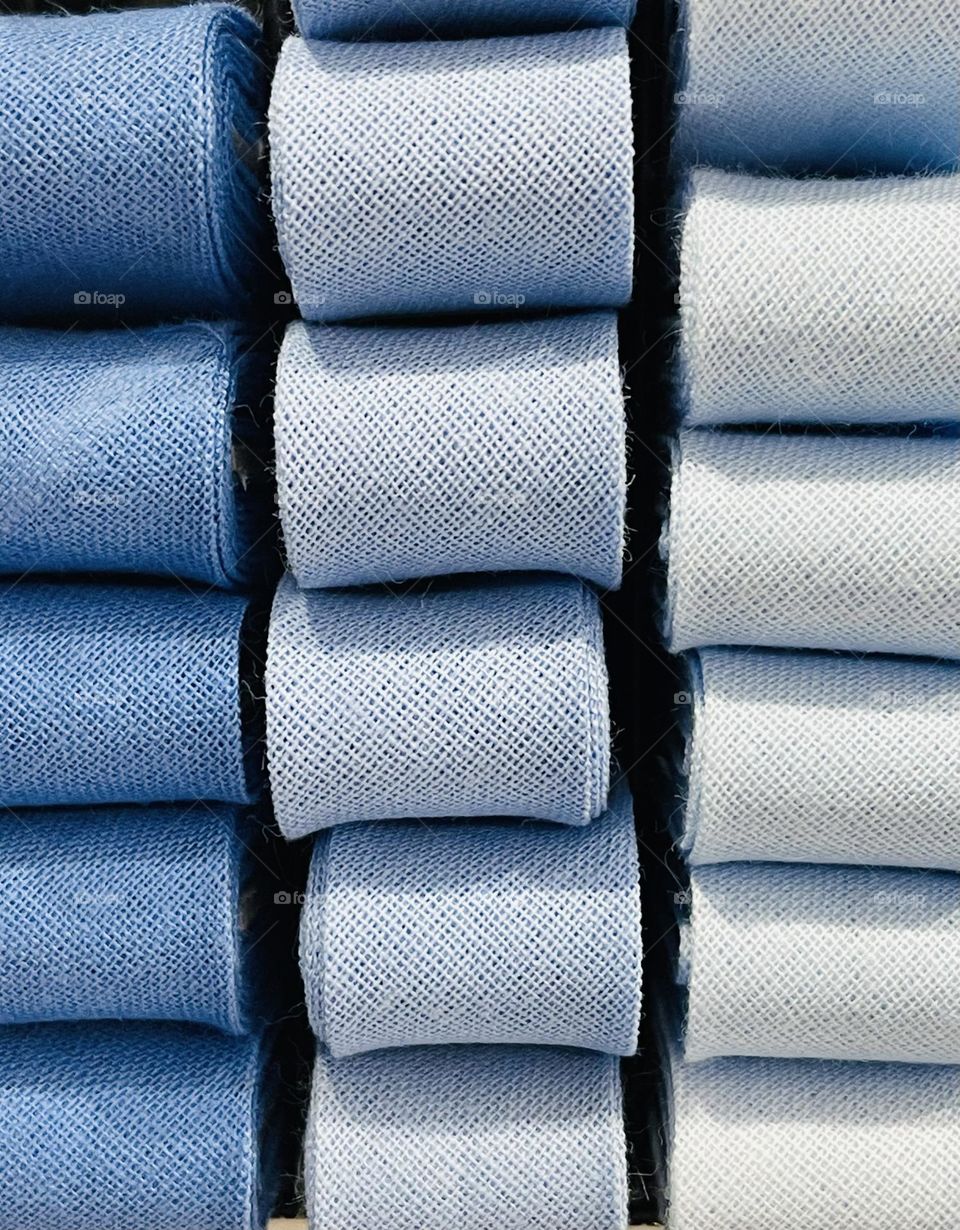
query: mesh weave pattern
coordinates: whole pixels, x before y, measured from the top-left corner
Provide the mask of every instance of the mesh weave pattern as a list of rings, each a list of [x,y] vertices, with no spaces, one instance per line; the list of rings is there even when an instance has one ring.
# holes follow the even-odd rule
[[[294,9],[300,33],[307,39],[337,38],[390,40],[407,37],[423,38],[439,35],[462,37],[466,33],[476,35],[500,32],[508,34],[542,30],[565,30],[575,25],[630,25],[636,10],[636,0],[462,0],[294,0]]]
[[[621,578],[626,488],[625,423],[615,315],[589,314],[578,317],[454,328],[403,329],[311,326],[298,321],[288,327],[279,363],[276,404],[277,462],[280,509],[288,558],[299,583],[305,587],[347,585],[448,573],[525,569],[572,573],[614,588]]]
[[[780,0],[680,0],[681,58],[676,156],[686,162],[825,173],[887,171],[955,166],[960,156],[960,8],[937,0],[858,0],[854,3],[808,0],[801,4],[785,4]]]
[[[583,1230],[625,1230],[627,1223],[626,1151],[618,1061],[611,1057],[555,1047],[410,1047],[333,1061],[321,1052],[315,1067],[307,1136],[306,1191],[309,1219],[316,1230],[363,1230],[379,1222],[398,1230],[444,1230],[466,1223],[480,1230],[527,1230],[533,1226],[568,1226]]]
[[[225,586],[246,578],[251,544],[247,535],[254,522],[239,515],[240,485],[232,470],[232,419],[243,339],[234,326],[189,324],[130,331],[0,330],[0,468],[6,477],[0,497],[0,571],[112,571],[173,574]]]
[[[270,108],[273,189],[280,248],[303,317],[316,320],[396,313],[501,310],[518,306],[619,306],[630,298],[632,272],[633,156],[627,44],[623,30],[603,29],[532,37],[355,45],[287,39],[280,56]]]
[[[629,790],[622,784],[614,793],[609,813],[585,827],[572,828],[533,822],[402,821],[338,827],[315,847],[301,930],[301,965],[313,1029],[335,1057],[385,1047],[445,1043],[529,1043],[580,1047],[624,1055],[636,1052],[641,990],[641,929],[638,855]]]
[[[703,864],[741,860],[912,866],[960,871],[960,668],[901,658],[858,658],[819,654],[710,649],[700,652],[694,673],[694,724],[689,756],[689,784],[684,845],[693,862]]]
[[[670,1225],[673,1230],[740,1230],[749,1227],[788,1230],[900,1230],[906,1221],[929,1230],[955,1230],[960,1196],[960,1067],[733,1059],[679,1066],[674,1075],[674,1129],[670,1171]]]
[[[13,17],[0,24],[0,146],[4,151],[4,190],[0,240],[0,316],[13,319],[55,314],[90,319],[116,309],[95,297],[124,295],[123,311],[130,315],[236,314],[259,266],[256,254],[261,238],[255,173],[244,165],[243,148],[253,140],[263,105],[263,73],[256,53],[257,27],[241,9],[228,4],[192,4],[179,7],[75,17]]]
[[[690,423],[788,421],[811,422],[902,422],[957,418],[960,399],[960,249],[955,241],[960,224],[960,176],[864,180],[783,180],[701,170],[691,176],[681,244],[679,375],[681,408]],[[828,128],[817,108],[809,108],[818,125]]]
[[[271,621],[266,681],[269,768],[276,819],[288,839],[343,821],[454,816],[522,816],[575,824],[584,824],[604,811],[609,783],[610,741],[608,688],[599,608],[594,594],[579,582],[555,578],[456,584],[424,594],[394,595],[386,592],[300,591],[288,576],[278,588]]]
[[[960,442],[954,439],[777,436],[695,430],[682,432],[675,456],[670,518],[663,542],[669,565],[668,638],[674,651],[711,644],[737,644],[960,656]]]
[[[0,1095],[3,1107],[3,1148],[0,1154],[0,1230],[74,1230],[81,1226],[101,1226],[116,1230],[198,1230],[254,1230],[262,1224],[257,1140],[260,1126],[260,1083],[265,1054],[259,1037],[231,1038],[206,1029],[182,1025],[104,1024],[82,1023],[0,1029]]]
[[[5,816],[0,832],[0,1026],[35,1021],[111,1018],[196,1021],[238,1034],[248,1026],[239,904],[247,852],[232,808],[195,805],[188,809],[173,806],[70,811],[32,810]]]
[[[4,806],[143,802],[204,798],[243,803],[249,797],[244,771],[239,692],[240,631],[247,601],[221,592],[191,593],[181,587],[23,582],[0,593],[0,671],[5,681],[6,701],[0,714],[0,803]]]
[[[949,872],[767,864],[730,864],[696,870],[692,877],[692,916],[688,934],[689,994],[685,1054],[690,1061],[726,1055],[960,1063],[960,897],[957,875]]]

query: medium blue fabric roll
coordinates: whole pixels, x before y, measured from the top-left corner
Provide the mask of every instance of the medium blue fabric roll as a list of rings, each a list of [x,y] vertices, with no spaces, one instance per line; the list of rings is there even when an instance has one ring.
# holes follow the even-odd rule
[[[255,1230],[263,1224],[270,1207],[272,1176],[259,1144],[264,1127],[264,1074],[269,1049],[260,1035],[234,1039],[193,1025],[77,1023],[0,1029],[0,1230],[76,1230],[83,1226],[132,1230]]]
[[[116,1019],[181,1020],[212,1025],[230,1033],[243,1033],[252,1021],[255,986],[248,960],[254,951],[248,939],[252,922],[241,910],[241,896],[253,886],[252,823],[227,806],[194,804],[187,806],[63,810],[37,808],[3,816],[0,833],[0,1026],[38,1021]]]
[[[266,231],[257,204],[258,185],[250,151],[262,116],[266,75],[259,56],[257,26],[241,9],[225,4],[192,4],[179,7],[77,16],[7,17],[0,24],[0,145],[5,157],[0,221],[0,317],[10,319],[57,316],[88,320],[121,310],[127,316],[238,314],[261,267],[257,255]]]
[[[0,806],[170,801],[201,798],[244,803],[250,796],[245,768],[240,699],[241,631],[247,600],[218,591],[194,593],[180,585],[86,584],[23,581],[0,592],[0,671],[5,683],[5,701],[0,718]]]
[[[0,329],[0,468],[5,476],[0,498],[0,572],[82,570],[170,574],[228,587],[248,579],[256,568],[258,541],[267,536],[268,517],[244,491],[245,478],[234,459],[255,430],[248,410],[237,403],[259,391],[250,387],[256,361],[246,355],[248,339],[236,325],[191,323],[150,328],[134,333],[126,329],[102,331]]]
[[[577,25],[629,25],[636,11],[636,0],[295,0],[293,5],[299,31],[307,38],[374,39],[431,38],[440,35],[448,36],[481,35],[496,32],[508,34],[552,30],[565,30]]]

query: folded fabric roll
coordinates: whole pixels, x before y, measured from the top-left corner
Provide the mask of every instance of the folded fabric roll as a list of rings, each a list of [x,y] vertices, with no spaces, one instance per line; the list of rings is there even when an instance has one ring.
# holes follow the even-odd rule
[[[669,1223],[673,1230],[740,1230],[747,1226],[793,1230],[900,1230],[905,1221],[931,1230],[954,1230],[960,1193],[960,1067],[730,1059],[676,1066],[673,1075],[673,1110]]]
[[[356,45],[287,39],[281,52],[270,107],[273,197],[281,253],[303,317],[321,320],[399,313],[468,312],[551,306],[618,306],[629,300],[632,280],[633,164],[629,62],[625,33],[613,28],[526,37]]]
[[[679,160],[756,168],[831,173],[914,170],[957,166],[960,155],[960,9],[934,0],[864,0],[843,4],[784,5],[780,0],[680,0],[676,156]]]
[[[682,432],[675,450],[670,512],[661,547],[668,561],[667,634],[672,651],[717,644],[834,649],[960,657],[960,442],[954,439],[783,436],[696,430]]]
[[[285,543],[292,570],[304,587],[348,585],[449,573],[525,569],[574,573],[609,588],[620,585],[626,493],[625,420],[615,314],[603,313],[556,319],[442,328],[404,329],[289,325],[281,352],[276,393],[277,478]]]
[[[295,0],[293,5],[298,27],[305,38],[381,39],[428,38],[440,35],[461,37],[465,34],[516,33],[541,30],[566,30],[575,25],[630,25],[636,10],[636,0],[513,0],[404,0]]]
[[[573,828],[534,822],[403,821],[338,827],[315,846],[301,928],[300,957],[312,1027],[335,1057],[386,1047],[444,1043],[528,1043],[580,1047],[626,1056],[636,1052],[641,998],[641,922],[638,854],[630,792],[624,784],[614,792],[609,813],[585,827]]]
[[[578,581],[554,578],[457,582],[427,593],[399,596],[383,591],[300,591],[289,576],[278,587],[270,625],[266,685],[268,762],[276,820],[290,840],[339,822],[390,818],[520,816],[584,825],[606,807],[610,767],[609,701],[600,612],[595,595]]]
[[[743,863],[701,868],[691,876],[692,915],[686,929],[682,974],[689,979],[685,1053],[690,1061],[728,1055],[960,1063],[960,879],[952,872]]]
[[[306,1142],[306,1200],[310,1224],[318,1230],[363,1230],[379,1222],[398,1230],[447,1230],[454,1225],[503,1230],[528,1230],[532,1225],[576,1227],[580,1230],[624,1230],[627,1225],[626,1148],[618,1061],[613,1057],[556,1048],[481,1046],[407,1048],[336,1060],[320,1052],[315,1066]]]
[[[240,703],[241,631],[247,600],[217,591],[195,594],[178,585],[167,587],[127,584],[19,583],[0,594],[0,669],[6,681],[7,696],[0,720],[0,806],[43,805],[212,799],[240,803],[252,797],[246,774]]]
[[[40,1021],[112,1018],[195,1021],[239,1034],[251,1025],[255,989],[247,961],[249,921],[241,913],[241,894],[252,885],[251,829],[232,808],[195,803],[188,807],[116,808],[93,810],[29,810],[7,815],[0,827],[0,950],[4,974],[0,984],[0,1025]]]
[[[0,1230],[75,1230],[80,1226],[108,1226],[113,1230],[141,1230],[146,1224],[157,1230],[256,1230],[266,1222],[272,1192],[269,1168],[262,1163],[259,1139],[263,1124],[263,1080],[268,1051],[260,1037],[231,1038],[206,1029],[183,1025],[78,1023],[0,1029],[3,1149],[0,1153]]]
[[[125,329],[96,332],[0,329],[0,465],[6,477],[0,500],[0,570],[7,572],[87,570],[170,574],[226,586],[248,579],[256,561],[254,544],[265,532],[254,501],[246,498],[233,451],[253,429],[238,402],[259,392],[249,387],[252,370],[244,338],[236,326],[193,323],[130,331]]]
[[[14,17],[0,23],[0,138],[5,168],[0,234],[0,317],[66,316],[87,320],[118,312],[133,316],[237,314],[251,292],[266,228],[257,205],[258,180],[247,153],[254,145],[265,102],[265,72],[258,53],[258,28],[242,10],[227,4],[192,5],[75,17]]]
[[[694,865],[741,860],[911,866],[960,871],[960,667],[919,660],[719,649],[706,649],[691,661],[693,721],[687,756],[688,781],[682,847]]]
[[[693,173],[688,186],[680,255],[679,407],[689,423],[775,422],[868,423],[956,420],[960,401],[960,249],[955,241],[960,223],[960,175],[862,180],[761,178],[702,169]],[[821,131],[832,130],[816,107],[806,109]],[[809,23],[821,41],[819,20]],[[952,95],[960,107],[960,90],[951,86]]]

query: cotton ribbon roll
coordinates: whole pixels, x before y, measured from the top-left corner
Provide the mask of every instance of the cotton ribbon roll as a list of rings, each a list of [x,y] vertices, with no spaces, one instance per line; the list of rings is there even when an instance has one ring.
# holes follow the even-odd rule
[[[625,1139],[618,1061],[613,1057],[558,1048],[480,1046],[407,1048],[336,1060],[321,1051],[316,1060],[306,1142],[306,1200],[310,1224],[318,1230],[363,1230],[379,1222],[398,1230],[446,1230],[456,1225],[503,1230],[528,1230],[532,1225],[576,1227],[580,1230],[626,1230],[628,1201]]]
[[[694,865],[741,860],[911,866],[960,871],[960,667],[922,660],[710,648],[696,654],[691,663],[693,718],[687,761],[687,784],[682,845]]]
[[[281,52],[270,105],[273,193],[280,248],[303,317],[322,320],[398,313],[483,312],[547,306],[619,306],[630,298],[632,275],[633,163],[629,62],[625,33],[614,28],[510,38],[354,45],[288,39]]]
[[[818,0],[802,5],[785,5],[779,0],[680,0],[676,158],[683,161],[825,174],[952,168],[960,158],[960,8],[935,0],[864,0],[839,4]]]
[[[960,1198],[960,1067],[734,1059],[678,1066],[673,1073],[672,1147],[669,1174],[669,1224],[675,1230],[742,1230],[746,1226],[789,1230],[900,1230],[905,1221],[930,1230],[954,1230]]]
[[[588,826],[573,828],[534,822],[403,821],[338,827],[315,847],[301,929],[301,965],[313,1030],[335,1057],[386,1047],[444,1043],[525,1043],[580,1047],[626,1056],[636,1052],[641,998],[641,924],[638,856],[630,792],[623,784],[614,792],[610,811]]]
[[[289,325],[281,352],[276,397],[277,469],[281,518],[290,566],[304,587],[347,585],[448,573],[529,569],[579,574],[605,587],[618,587],[622,571],[626,487],[625,418],[614,313],[512,323],[408,329]]]
[[[194,4],[177,7],[65,17],[14,17],[0,24],[0,146],[4,151],[3,209],[0,218],[0,317],[60,316],[86,321],[119,311],[130,316],[236,315],[261,268],[257,251],[264,238],[251,155],[265,100],[265,72],[259,56],[257,25],[240,9],[227,4]]]
[[[609,701],[599,605],[593,592],[576,580],[552,578],[455,582],[424,593],[393,594],[385,591],[300,591],[288,576],[278,588],[271,620],[266,678],[268,761],[276,819],[289,839],[344,821],[457,816],[521,816],[581,825],[597,817],[606,807],[610,767]]]
[[[636,10],[636,0],[535,0],[525,3],[520,0],[350,0],[293,0],[298,28],[305,38],[377,39],[428,38],[439,35],[461,37],[466,33],[475,35],[499,32],[509,34],[540,30],[566,30],[575,25],[630,25]]]
[[[0,985],[0,1025],[42,1021],[109,1018],[195,1021],[238,1034],[249,1027],[254,1010],[249,921],[244,918],[240,899],[253,885],[252,827],[229,807],[192,804],[188,807],[27,810],[8,814],[0,828],[0,949],[4,973]]]
[[[698,170],[688,184],[680,245],[679,405],[689,424],[748,422],[871,423],[956,420],[960,401],[960,290],[960,177],[793,180]],[[829,130],[816,106],[808,109],[820,129]]]
[[[733,1055],[942,1063],[960,1063],[960,880],[951,872],[766,864],[731,864],[697,869],[691,879],[692,916],[686,927],[683,971],[689,982],[684,1054],[691,1060]]]
[[[241,803],[251,797],[245,766],[240,697],[241,632],[247,600],[217,591],[195,594],[178,585],[91,584],[23,581],[0,594],[0,665],[7,694],[0,718],[0,802],[1,806],[115,803],[207,799]]]
[[[29,570],[138,572],[180,576],[227,587],[248,578],[257,560],[255,544],[266,531],[245,492],[235,452],[254,431],[249,412],[237,404],[260,393],[251,387],[253,368],[242,333],[234,326],[196,323],[130,330],[84,331],[0,329],[0,465],[6,478],[0,499],[0,570],[18,575]]]
[[[0,1029],[3,1149],[0,1153],[0,1230],[74,1230],[81,1226],[108,1226],[113,1230],[198,1230],[258,1230],[264,1223],[272,1197],[270,1168],[261,1160],[260,1137],[263,1126],[263,1078],[268,1055],[260,1037],[231,1038],[207,1029],[184,1025],[128,1023],[74,1023]]]
[[[834,649],[960,657],[960,442],[952,439],[785,436],[695,430],[682,432],[675,450],[670,512],[661,547],[668,563],[667,632],[672,651],[717,644]]]

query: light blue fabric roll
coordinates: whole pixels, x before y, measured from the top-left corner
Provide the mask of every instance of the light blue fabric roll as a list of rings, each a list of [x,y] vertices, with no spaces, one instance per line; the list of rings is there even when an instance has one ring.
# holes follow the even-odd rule
[[[548,30],[566,30],[577,25],[629,25],[636,11],[636,0],[466,0],[294,0],[293,6],[299,31],[305,38],[369,39],[428,38],[438,36],[482,35],[496,32],[509,34]]]
[[[300,955],[309,1012],[315,1033],[335,1057],[387,1047],[451,1043],[531,1044],[578,1047],[627,1056],[636,1052],[641,1002],[641,929],[640,872],[630,791],[623,783],[614,792],[607,814],[578,829],[528,821],[422,820],[339,826],[318,840],[313,857],[301,929]]]
[[[247,961],[251,921],[241,910],[241,896],[252,884],[252,823],[227,806],[194,804],[187,806],[63,810],[36,809],[3,815],[0,833],[0,1026],[38,1021],[110,1019],[182,1020],[211,1025],[230,1033],[242,1033],[251,1025],[256,987]]]
[[[5,17],[0,23],[0,140],[5,165],[0,216],[0,318],[66,317],[86,322],[121,311],[126,316],[239,315],[261,269],[258,250],[266,239],[251,152],[264,107],[265,71],[259,55],[257,26],[242,9],[225,4],[188,4],[184,6],[82,16]]]
[[[260,1035],[233,1039],[211,1030],[179,1024],[73,1024],[0,1028],[0,1230],[76,1230],[80,1227],[107,1227],[118,1230],[259,1230],[270,1208],[273,1178],[259,1142],[264,1128],[264,1075],[269,1052]]]
[[[234,324],[189,324],[107,331],[0,329],[0,513],[0,571],[18,575],[27,571],[96,571],[170,574],[224,586],[248,580],[258,563],[257,542],[265,536],[270,518],[246,495],[235,453],[255,431],[248,412],[236,404],[261,392],[251,385],[255,361],[246,356],[249,340]]]
[[[251,797],[245,769],[240,699],[241,631],[247,600],[215,590],[195,594],[180,585],[92,584],[23,581],[0,592],[0,673],[5,681],[6,699],[0,715],[0,806],[151,802],[202,799],[242,802]]]

